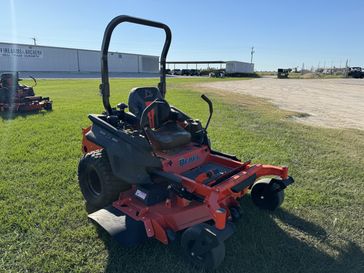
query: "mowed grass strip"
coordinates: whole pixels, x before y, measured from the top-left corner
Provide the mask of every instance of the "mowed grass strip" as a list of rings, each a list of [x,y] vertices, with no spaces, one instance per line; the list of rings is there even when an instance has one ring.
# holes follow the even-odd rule
[[[241,202],[244,215],[235,234],[226,243],[226,258],[217,272],[364,272],[364,234],[363,230],[364,208],[364,169],[364,135],[363,131],[315,128],[296,123],[290,118],[294,113],[282,111],[263,100],[247,96],[224,94],[211,90],[199,90],[192,84],[212,79],[168,79],[167,101],[194,117],[206,121],[209,107],[200,98],[200,91],[209,94],[214,103],[215,112],[208,132],[214,149],[234,154],[245,160],[251,159],[256,163],[288,165],[296,183],[286,190],[286,199],[281,210],[271,214],[259,210],[252,205],[248,195]],[[54,101],[54,111],[47,113],[9,116],[1,115],[0,123],[0,272],[192,272],[199,271],[184,263],[178,245],[165,246],[154,240],[133,248],[122,248],[101,230],[88,221],[83,199],[78,187],[76,174],[78,161],[81,155],[81,128],[89,126],[88,113],[101,113],[103,109],[98,92],[99,80],[40,80],[36,90],[37,94],[51,97]],[[157,84],[157,79],[114,79],[112,83],[112,103],[126,102],[130,88],[137,86],[152,86]]]

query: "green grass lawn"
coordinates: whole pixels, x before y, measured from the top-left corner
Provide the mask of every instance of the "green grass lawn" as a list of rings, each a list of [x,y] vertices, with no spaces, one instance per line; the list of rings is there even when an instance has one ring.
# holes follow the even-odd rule
[[[286,198],[282,208],[272,214],[261,211],[253,206],[248,195],[241,203],[244,216],[235,233],[226,243],[226,257],[218,272],[249,272],[253,273],[276,272],[354,272],[364,272],[364,131],[315,128],[297,123],[290,118],[294,113],[282,111],[262,100],[246,96],[219,94],[215,91],[210,93],[215,109],[209,132],[213,148],[237,155],[244,160],[250,159],[254,162],[287,165],[296,182],[286,190]],[[81,156],[81,129],[91,124],[86,114],[99,113],[103,110],[98,91],[99,80],[38,80],[37,94],[50,96],[54,101],[54,112],[0,117],[0,272],[196,272],[182,259],[178,245],[165,246],[153,239],[143,245],[132,248],[123,248],[109,238],[107,234],[88,221],[84,202],[78,186],[76,173],[78,161]],[[194,90],[193,83],[212,79],[169,79],[167,98],[171,104],[205,122],[209,111],[206,103],[199,98],[199,90]],[[156,85],[157,79],[121,79],[112,81],[112,103],[127,102],[128,90],[139,85]]]

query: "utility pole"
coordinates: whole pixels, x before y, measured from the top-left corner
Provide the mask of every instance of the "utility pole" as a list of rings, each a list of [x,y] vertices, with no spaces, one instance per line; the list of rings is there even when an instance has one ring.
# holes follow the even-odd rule
[[[345,70],[345,77],[348,77],[349,68],[348,65],[348,59],[346,59]]]
[[[35,47],[37,45],[36,42],[36,38],[34,37],[30,38],[33,40]]]
[[[254,50],[254,46],[252,46],[251,49],[251,63],[253,63],[253,56],[255,52]]]

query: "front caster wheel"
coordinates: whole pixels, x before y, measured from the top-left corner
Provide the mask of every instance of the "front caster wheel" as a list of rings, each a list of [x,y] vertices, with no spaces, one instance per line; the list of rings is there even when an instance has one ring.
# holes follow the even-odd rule
[[[182,235],[181,242],[181,246],[186,258],[194,265],[198,267],[210,270],[216,269],[221,263],[224,259],[225,255],[225,247],[223,242],[219,241],[215,238],[211,237],[207,231],[205,230],[204,225],[196,225],[187,229]]]
[[[274,184],[270,184],[271,179],[262,179],[253,185],[251,192],[251,197],[253,202],[258,208],[272,211],[278,208],[283,203],[284,199],[284,190],[281,190],[277,192],[275,189]]]

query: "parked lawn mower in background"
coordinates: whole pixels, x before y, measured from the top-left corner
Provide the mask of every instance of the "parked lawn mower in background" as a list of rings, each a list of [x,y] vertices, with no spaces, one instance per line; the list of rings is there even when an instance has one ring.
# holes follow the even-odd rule
[[[165,244],[179,241],[186,258],[195,265],[213,270],[223,261],[225,254],[224,241],[234,233],[234,226],[241,216],[238,200],[249,192],[254,204],[261,209],[274,210],[282,204],[284,197],[284,189],[293,182],[286,167],[258,164],[253,164],[249,161],[242,162],[236,157],[212,149],[207,133],[213,110],[213,103],[204,95],[200,96],[208,105],[210,115],[205,125],[169,104],[165,99],[166,89],[166,59],[171,41],[171,32],[168,26],[161,23],[128,16],[118,16],[109,23],[105,31],[102,45],[101,69],[102,81],[100,89],[105,110],[104,114],[90,114],[91,126],[83,130],[82,150],[84,154],[78,165],[78,177],[80,188],[88,207],[95,211],[88,216],[99,224],[111,235],[125,246],[135,245],[153,237]],[[167,34],[160,60],[160,82],[157,87],[140,87],[132,89],[129,96],[128,105],[120,102],[116,107],[112,107],[109,100],[110,94],[108,63],[108,50],[112,33],[116,26],[124,22],[133,23],[162,29]]]
[[[35,96],[33,87],[35,87],[37,83],[36,79],[30,76],[30,78],[34,81],[34,85],[32,87],[24,85],[18,83],[23,79],[19,79],[18,72],[2,73],[0,79],[0,112],[5,111],[24,112],[31,111],[48,110],[48,111],[52,110],[52,101],[47,97]]]

